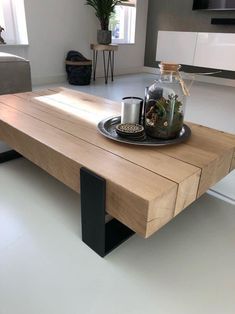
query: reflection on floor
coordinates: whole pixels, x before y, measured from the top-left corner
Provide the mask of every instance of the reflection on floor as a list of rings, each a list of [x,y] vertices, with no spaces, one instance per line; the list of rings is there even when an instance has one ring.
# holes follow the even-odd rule
[[[94,253],[81,241],[79,196],[26,160],[20,159],[1,165],[0,190],[1,199],[0,206],[0,314],[66,314],[70,313],[109,314],[119,314],[123,313],[134,314],[196,314],[200,313],[231,314],[235,312],[234,290],[235,286],[235,259],[234,240],[235,210],[234,206],[206,194],[147,241],[135,235],[110,255],[103,260]]]
[[[144,314],[212,314],[235,314],[234,292],[235,288],[235,254],[234,245],[235,205],[206,194],[148,240],[134,236],[103,260],[94,253],[81,241],[80,218],[80,199],[78,195],[25,159],[20,159],[0,165],[0,314]],[[235,96],[232,89],[201,84],[197,83],[192,90],[192,96],[188,103],[187,119],[235,133]],[[120,101],[123,96],[132,95],[143,96],[143,88],[153,80],[153,75],[134,75],[115,78],[115,83],[104,86],[103,80],[98,80],[95,85],[79,88],[84,91]],[[234,173],[230,178],[218,184],[217,189],[234,198]]]

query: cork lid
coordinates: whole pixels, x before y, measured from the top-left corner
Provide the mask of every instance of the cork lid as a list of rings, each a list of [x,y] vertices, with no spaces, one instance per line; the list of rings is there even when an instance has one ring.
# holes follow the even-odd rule
[[[182,88],[182,90],[185,96],[189,96],[190,94],[188,89],[179,71],[181,67],[181,65],[179,64],[171,63],[161,62],[159,65],[160,71],[162,76],[163,75],[170,75],[168,74],[175,76],[178,80],[179,81]]]
[[[173,63],[171,63],[161,62],[159,65],[160,70],[163,72],[178,72],[180,70],[181,66],[181,65]]]

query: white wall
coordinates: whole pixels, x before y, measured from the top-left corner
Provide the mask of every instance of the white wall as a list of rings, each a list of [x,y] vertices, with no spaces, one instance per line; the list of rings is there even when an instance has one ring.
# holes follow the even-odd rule
[[[145,46],[146,36],[147,15],[148,11],[148,0],[137,0],[137,6],[136,29],[136,33],[135,44],[125,45],[119,45],[119,50],[116,56],[116,61],[115,65],[117,74],[125,74],[129,73],[142,72],[144,63]]]
[[[1,47],[1,51],[17,54],[30,60],[31,64],[32,78],[34,85],[51,83],[63,81],[65,77],[64,61],[67,51],[74,49],[79,51],[89,58],[91,58],[90,43],[96,42],[96,32],[99,25],[95,16],[92,8],[84,5],[85,0],[49,0],[45,1],[37,0],[25,0],[26,16],[29,40],[29,47],[23,47],[11,46]],[[136,43],[132,45],[120,45],[119,50],[116,54],[115,73],[120,74],[131,73],[141,71],[144,61],[145,40],[147,16],[148,0],[138,0],[137,9]],[[100,58],[99,62],[98,75],[103,73]]]

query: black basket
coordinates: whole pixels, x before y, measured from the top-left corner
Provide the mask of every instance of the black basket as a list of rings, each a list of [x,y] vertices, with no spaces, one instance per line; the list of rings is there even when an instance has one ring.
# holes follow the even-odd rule
[[[69,83],[73,85],[89,85],[91,80],[92,68],[92,61],[87,59],[80,53],[76,51],[70,51],[67,55],[65,63],[66,65],[67,78]]]

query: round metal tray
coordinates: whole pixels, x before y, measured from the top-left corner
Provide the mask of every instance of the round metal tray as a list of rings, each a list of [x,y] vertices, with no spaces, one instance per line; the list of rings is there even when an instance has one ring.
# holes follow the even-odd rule
[[[181,132],[179,137],[174,139],[167,140],[151,138],[152,137],[146,136],[145,140],[140,141],[136,141],[129,139],[121,137],[116,133],[116,128],[117,124],[121,123],[121,117],[119,116],[114,116],[116,117],[112,117],[102,120],[98,125],[98,129],[101,133],[102,134],[108,138],[114,140],[118,142],[134,145],[151,146],[160,146],[171,145],[183,142],[187,140],[191,135],[191,131],[189,127],[188,126],[184,124]]]

